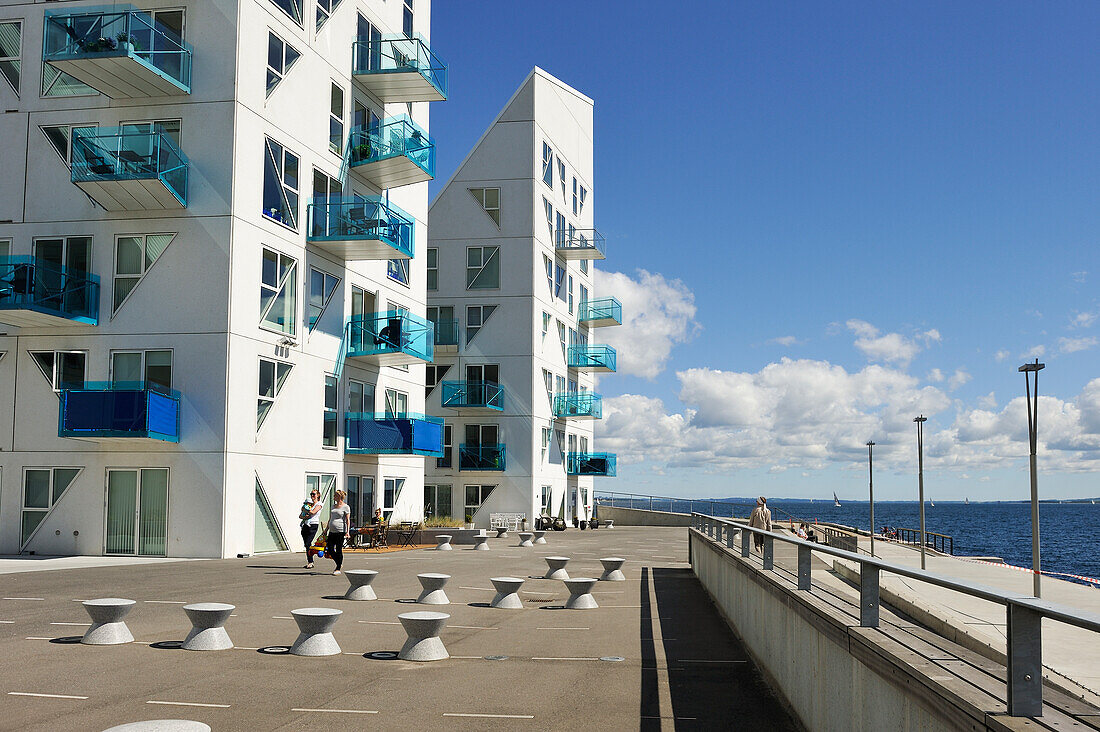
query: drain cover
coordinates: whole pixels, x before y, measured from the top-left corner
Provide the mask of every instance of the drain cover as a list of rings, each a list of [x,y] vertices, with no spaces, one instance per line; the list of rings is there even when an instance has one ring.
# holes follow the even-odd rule
[[[269,647],[260,648],[259,652],[266,654],[285,654],[290,652],[290,648],[286,646],[269,646]]]
[[[507,660],[509,657],[505,655],[488,655],[483,657],[485,660],[496,661]]]
[[[372,652],[365,655],[369,658],[379,660],[391,660],[397,658],[398,654],[394,652]]]
[[[625,658],[620,656],[603,656],[598,660],[609,662],[621,662],[625,660]]]

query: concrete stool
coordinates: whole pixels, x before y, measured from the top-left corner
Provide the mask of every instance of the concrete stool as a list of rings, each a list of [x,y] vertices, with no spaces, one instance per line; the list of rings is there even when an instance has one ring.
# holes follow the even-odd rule
[[[350,585],[344,596],[345,600],[361,601],[376,600],[377,596],[374,590],[371,586],[372,582],[377,578],[378,572],[374,570],[345,570],[344,573],[350,584]]]
[[[490,548],[488,544],[489,537],[485,535],[474,536],[475,543],[474,550],[489,550]]]
[[[570,597],[565,606],[566,609],[592,609],[599,608],[591,592],[598,580],[593,578],[575,578],[563,580],[570,593]]]
[[[544,558],[548,565],[548,571],[543,577],[547,579],[564,580],[568,580],[569,576],[564,567],[570,559],[568,557],[554,556]]]
[[[452,535],[437,535],[438,544],[437,545],[436,550],[445,551],[454,550],[450,543],[453,537]]]
[[[235,606],[230,604],[218,603],[198,603],[183,606],[183,610],[191,622],[193,627],[181,647],[186,650],[205,651],[232,649],[233,644],[224,627]]]
[[[518,591],[524,582],[523,579],[512,577],[499,577],[490,579],[497,592],[491,603],[491,607],[505,609],[522,609],[522,602],[518,595]]]
[[[302,656],[323,656],[340,654],[341,650],[330,630],[343,612],[337,609],[312,607],[293,610],[291,612],[301,632],[289,650],[291,654]]]
[[[621,568],[625,562],[625,559],[616,557],[611,557],[607,558],[601,558],[600,560],[604,568],[604,572],[599,579],[602,581],[625,581],[625,575],[622,573]]]
[[[608,519],[602,522],[602,523],[605,527],[609,529],[614,528],[613,523],[613,519]]]
[[[85,601],[82,604],[93,622],[81,639],[81,643],[93,645],[102,645],[121,644],[133,642],[134,638],[123,620],[137,602],[133,600],[116,598],[105,598]]]
[[[533,547],[532,536],[533,538],[533,532],[520,532],[518,535],[520,539],[520,543],[516,546],[523,547]]]
[[[546,531],[542,530],[533,531],[534,539],[533,544],[547,544],[545,537]]]
[[[106,732],[210,732],[210,726],[200,722],[188,720],[166,719],[164,720],[150,720],[128,723],[109,728]]]
[[[420,662],[434,661],[447,659],[449,656],[439,636],[445,622],[451,616],[445,613],[426,611],[418,611],[399,615],[398,617],[408,636],[406,641],[398,655],[401,660]]]
[[[496,538],[507,538],[508,534],[508,527],[495,527],[497,534]]]
[[[449,600],[443,589],[444,586],[450,578],[450,575],[435,573],[425,573],[417,575],[423,589],[416,602],[420,604],[431,604],[436,605],[449,604]]]

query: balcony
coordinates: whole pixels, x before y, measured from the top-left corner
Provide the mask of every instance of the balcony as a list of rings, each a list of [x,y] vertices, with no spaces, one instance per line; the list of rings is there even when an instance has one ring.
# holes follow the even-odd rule
[[[146,13],[135,10],[113,10],[67,13],[46,12],[43,60],[51,65],[113,99],[131,99],[190,94],[192,52],[175,33],[156,22]]]
[[[499,384],[483,381],[442,381],[442,387],[441,406],[446,408],[467,409],[483,409],[499,411],[503,411],[504,401],[504,393],[502,388]]]
[[[457,352],[459,340],[459,325],[457,319],[441,319],[443,320],[432,321],[434,326],[434,346],[436,352],[451,353]]]
[[[444,101],[447,97],[447,66],[430,49],[427,43],[420,37],[393,36],[375,40],[360,39],[353,43],[353,80],[360,86],[383,103]]]
[[[459,449],[459,471],[489,472],[503,472],[506,466],[505,453],[505,446],[501,444],[488,444],[474,445],[460,444]]]
[[[309,204],[307,213],[309,224],[306,241],[319,249],[345,260],[375,260],[408,259],[414,257],[414,225],[412,217],[395,206],[385,203],[379,196],[357,201],[320,201]]]
[[[617,457],[614,453],[586,453],[570,452],[567,454],[566,469],[567,475],[574,476],[594,476],[615,477]]]
[[[126,440],[145,439],[178,443],[180,436],[180,393],[153,383],[139,382],[88,382],[80,389],[62,389],[60,396],[58,436],[100,441],[116,439]]]
[[[0,257],[0,322],[17,327],[38,327],[84,325],[98,325],[99,281],[98,276],[56,265],[35,257],[10,257]]]
[[[610,346],[599,344],[597,345],[578,345],[570,346],[567,351],[567,364],[568,368],[592,372],[616,372],[616,350]]]
[[[602,395],[591,393],[570,392],[565,394],[558,394],[554,396],[553,405],[553,410],[555,417],[562,418],[594,419],[602,419]]]
[[[368,128],[357,127],[352,130],[349,136],[346,158],[350,172],[368,184],[380,189],[386,189],[428,181],[434,178],[435,145],[424,130],[414,123],[407,116],[392,117]]]
[[[187,207],[188,160],[168,134],[160,130],[142,131],[122,128],[77,128],[73,130],[71,180],[107,211],[181,210]]]
[[[433,354],[434,327],[430,321],[406,312],[389,311],[350,319],[346,327],[347,357],[358,359],[374,365],[387,366],[408,365],[432,361]]]
[[[346,431],[345,453],[375,455],[417,455],[427,457],[441,457],[443,453],[443,419],[407,413],[395,415],[383,413],[347,413],[345,421]]]
[[[557,255],[566,260],[604,260],[606,243],[604,237],[597,229],[576,229],[571,231],[559,230],[555,233],[555,246]]]
[[[591,327],[602,327],[622,324],[622,305],[618,300],[612,297],[607,297],[582,302],[578,314],[578,322]]]

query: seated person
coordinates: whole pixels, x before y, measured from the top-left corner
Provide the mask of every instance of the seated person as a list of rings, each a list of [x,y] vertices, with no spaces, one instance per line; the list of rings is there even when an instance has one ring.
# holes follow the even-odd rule
[[[807,537],[806,535],[807,540],[812,542],[817,543],[818,540],[815,532],[812,527],[807,529]]]
[[[804,540],[808,538],[808,527],[805,522],[801,522],[796,532],[796,534],[799,538]]]

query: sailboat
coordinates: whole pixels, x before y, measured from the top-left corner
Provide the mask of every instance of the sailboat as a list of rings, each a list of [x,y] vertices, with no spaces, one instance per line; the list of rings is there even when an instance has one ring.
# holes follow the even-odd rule
[[[965,505],[969,505],[969,500],[967,496],[964,501]]]
[[[930,498],[929,497],[929,501],[930,507],[935,507],[934,501]]]
[[[841,504],[838,498],[836,493],[834,491],[834,503],[835,507],[841,507]]]

